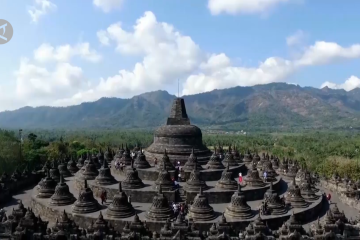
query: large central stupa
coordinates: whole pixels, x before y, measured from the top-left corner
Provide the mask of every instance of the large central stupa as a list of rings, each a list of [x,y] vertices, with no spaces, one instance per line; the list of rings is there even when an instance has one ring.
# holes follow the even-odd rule
[[[156,130],[154,134],[154,142],[146,149],[145,154],[147,159],[153,161],[155,158],[160,161],[166,149],[167,154],[172,162],[175,161],[180,161],[182,165],[186,162],[193,149],[199,163],[203,164],[209,160],[211,153],[209,149],[202,144],[202,132],[197,126],[191,125],[186,110],[185,103],[183,98],[176,98],[173,103],[170,114],[167,120],[167,123]]]

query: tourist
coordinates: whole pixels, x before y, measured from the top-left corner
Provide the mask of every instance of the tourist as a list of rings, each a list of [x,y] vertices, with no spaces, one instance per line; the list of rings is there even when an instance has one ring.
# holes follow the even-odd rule
[[[131,203],[131,195],[129,195],[128,198],[128,202]]]
[[[267,172],[265,170],[263,174],[264,178],[264,181],[267,182]]]
[[[179,184],[175,179],[174,184],[176,189],[179,188]]]
[[[157,158],[155,158],[154,163],[155,167],[157,164]]]
[[[106,191],[103,191],[101,194],[100,199],[101,197],[101,203],[103,206],[105,202],[106,204],[106,194],[107,196]]]
[[[182,181],[181,178],[181,173],[179,173],[178,176],[178,180],[179,182]]]
[[[327,199],[329,203],[330,205],[331,203],[331,194],[329,192],[327,195]]]

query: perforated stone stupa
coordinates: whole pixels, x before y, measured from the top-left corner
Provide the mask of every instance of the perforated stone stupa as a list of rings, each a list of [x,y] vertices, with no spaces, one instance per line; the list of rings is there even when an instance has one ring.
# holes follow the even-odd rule
[[[140,150],[139,150],[136,158],[134,162],[134,166],[138,169],[144,169],[149,168],[151,167],[149,163],[146,159],[146,157],[143,153],[142,149],[140,147]]]
[[[230,204],[226,207],[225,214],[225,216],[230,217],[236,219],[248,219],[253,217],[254,216],[250,206],[247,203],[245,193],[241,190],[241,186],[242,185],[238,184],[238,190],[232,195]]]
[[[181,162],[181,165],[185,163],[193,148],[197,155],[199,162],[204,163],[208,161],[211,155],[210,150],[205,147],[202,142],[202,132],[198,127],[191,125],[186,110],[185,103],[183,98],[176,98],[173,103],[167,123],[156,130],[154,134],[154,142],[149,146],[145,152],[146,157],[150,161],[154,161],[154,158],[161,159],[162,155],[166,149],[170,159]]]
[[[213,209],[209,204],[207,197],[203,194],[202,188],[200,188],[200,192],[195,197],[194,201],[189,210],[189,218],[191,218],[195,221],[208,221],[213,219],[216,217]]]
[[[134,167],[132,163],[131,167],[126,169],[126,173],[125,178],[122,183],[123,188],[126,189],[135,189],[142,188],[145,186],[141,179],[139,178],[137,170]]]
[[[100,208],[98,201],[94,198],[92,190],[88,187],[87,181],[85,178],[84,183],[84,188],[79,192],[79,196],[77,200],[74,204],[73,209],[72,208],[73,213],[80,213],[78,214],[90,213],[98,211]]]
[[[55,193],[55,189],[57,184],[55,180],[50,177],[50,173],[48,169],[46,177],[41,180],[38,185],[39,186],[38,190],[38,194],[35,196],[38,198],[49,198]]]
[[[117,182],[113,176],[111,175],[111,171],[109,167],[108,166],[108,162],[104,160],[102,163],[102,167],[99,170],[99,175],[95,178],[95,182],[100,185],[111,185]]]
[[[132,205],[128,201],[128,197],[125,192],[122,191],[122,185],[120,181],[119,184],[119,193],[114,196],[112,202],[109,206],[107,210],[107,214],[109,217],[116,218],[126,218],[135,215],[135,211]]]
[[[50,205],[56,206],[60,206],[69,205],[75,202],[76,199],[70,191],[68,186],[64,181],[64,179],[62,175],[60,175],[60,181],[57,185],[54,193],[51,197]]]
[[[206,167],[208,169],[225,169],[225,167],[221,161],[220,157],[219,156],[216,148],[215,147],[214,152],[210,158],[210,159],[207,164]]]
[[[217,182],[216,187],[217,188],[225,190],[236,190],[238,185],[236,181],[234,179],[232,175],[234,174],[229,170],[229,165],[227,165],[226,169],[222,172],[221,179]]]
[[[164,195],[162,192],[161,184],[158,190],[158,195],[154,196],[152,204],[149,210],[147,211],[146,216],[147,219],[158,221],[164,221],[170,218],[174,218],[174,212],[170,206],[168,200]]]
[[[166,170],[175,170],[175,168],[173,164],[171,162],[169,157],[168,157],[166,149],[165,150],[161,160],[158,164],[158,166],[157,164],[158,169],[162,170],[164,165],[165,165]]]

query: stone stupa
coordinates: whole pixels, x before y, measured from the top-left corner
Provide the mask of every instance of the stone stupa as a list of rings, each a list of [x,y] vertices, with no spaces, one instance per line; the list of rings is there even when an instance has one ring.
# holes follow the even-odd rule
[[[122,187],[125,189],[137,189],[142,188],[145,186],[141,179],[139,178],[137,170],[134,168],[133,163],[132,163],[130,168],[128,168],[126,169],[125,178],[122,182]]]
[[[55,190],[57,183],[55,180],[50,177],[50,173],[48,169],[46,172],[47,173],[46,177],[41,180],[38,185],[38,194],[35,196],[38,198],[50,198],[55,192]]]
[[[156,130],[154,134],[154,142],[149,146],[145,152],[148,161],[153,162],[155,158],[160,159],[166,148],[166,150],[171,160],[179,161],[182,165],[186,162],[188,157],[191,153],[192,149],[194,149],[197,155],[198,160],[201,164],[205,164],[209,159],[211,155],[210,150],[205,147],[202,142],[202,132],[198,127],[191,125],[186,110],[185,103],[183,98],[176,98],[173,103],[167,123]]]
[[[52,161],[52,165],[50,169],[50,177],[54,179],[55,181],[59,182],[60,180],[60,174],[57,164],[57,162],[58,161],[54,160]]]
[[[155,182],[154,188],[157,189],[161,186],[163,190],[167,191],[171,191],[175,189],[175,187],[174,183],[171,178],[170,174],[167,170],[166,168],[166,164],[163,164],[163,169],[159,171],[159,174],[157,179]]]
[[[161,184],[158,189],[158,194],[154,196],[152,204],[146,214],[146,218],[150,220],[159,221],[165,221],[170,218],[170,219],[174,217],[174,212],[172,208],[170,206],[168,200],[164,195],[162,192],[162,189]]]
[[[109,217],[116,218],[126,218],[135,215],[135,211],[132,205],[128,201],[128,197],[125,192],[122,191],[122,185],[120,181],[119,184],[119,193],[114,196],[112,202],[109,206],[107,210],[107,214]]]
[[[198,192],[201,188],[202,190],[210,188],[206,185],[206,182],[201,179],[201,173],[197,168],[195,164],[195,168],[190,174],[190,176],[186,183],[185,187],[184,187],[186,191],[194,191]]]
[[[228,164],[226,168],[222,173],[221,178],[217,183],[215,187],[219,189],[226,190],[236,190],[237,188],[238,183],[234,180],[233,175],[233,173],[229,170],[229,166]]]
[[[126,143],[124,151],[120,160],[120,162],[121,162],[128,166],[132,164],[133,159],[131,157],[131,153],[127,145]]]
[[[213,153],[211,157],[210,158],[210,159],[206,165],[206,169],[225,169],[225,167],[221,161],[220,157],[219,156],[216,148],[215,148]]]
[[[287,203],[290,203],[293,208],[305,208],[309,206],[309,203],[305,201],[301,194],[301,190],[298,185],[295,184],[291,190],[293,192],[290,194],[288,194],[286,199]]]
[[[163,165],[165,165],[166,170],[171,171],[171,170],[175,170],[175,168],[171,162],[169,157],[168,157],[166,149],[165,148],[164,155],[162,157],[161,161],[158,163],[157,167],[160,171],[161,170],[163,169]]]
[[[110,168],[108,166],[108,162],[104,160],[103,162],[102,160],[102,166],[99,170],[99,174],[95,179],[95,183],[99,185],[111,185],[116,183],[117,182],[113,176],[112,176]]]
[[[78,169],[80,169],[84,166],[84,162],[86,158],[84,154],[81,154],[81,155],[78,160],[76,165]]]
[[[99,173],[97,168],[93,161],[93,158],[91,158],[86,160],[89,160],[88,163],[87,162],[85,166],[84,164],[83,170],[80,174],[80,179],[85,180],[93,180],[97,177]]]
[[[183,168],[185,172],[186,171],[193,171],[196,167],[198,171],[203,169],[199,163],[198,163],[196,154],[195,153],[193,148],[191,152],[191,153]]]
[[[252,156],[249,149],[245,152],[244,156],[243,161],[245,164],[251,164],[253,159],[252,160]]]
[[[228,165],[232,167],[237,166],[238,166],[238,164],[234,158],[233,153],[232,155],[232,150],[231,145],[230,145],[228,150],[226,154],[225,153],[225,158],[222,162],[224,166],[227,166]]]
[[[67,165],[67,169],[68,169],[70,173],[74,175],[79,169],[77,166],[76,162],[73,160],[73,157],[71,157],[70,160]]]
[[[267,205],[267,209],[270,211],[271,215],[279,215],[286,214],[288,210],[287,209],[285,205],[285,201],[282,201],[275,190],[273,188],[273,184],[271,181],[270,186],[270,187],[266,192],[264,196],[265,201]]]
[[[59,172],[62,176],[63,174],[63,177],[68,177],[72,175],[68,169],[67,170],[67,165],[64,160],[61,160],[59,165],[58,166]]]
[[[144,169],[151,168],[151,167],[149,163],[146,159],[146,157],[143,152],[142,148],[140,148],[138,152],[137,150],[137,155],[135,160],[134,163],[134,167],[138,169]]]
[[[252,164],[252,165],[244,179],[247,185],[253,187],[263,187],[266,185],[262,180],[259,175],[259,173],[256,167],[256,164],[254,160]]]
[[[212,220],[216,217],[213,209],[209,204],[207,197],[203,194],[202,188],[200,188],[200,191],[196,196],[193,203],[190,207],[188,217],[194,220],[195,221],[208,221]]]
[[[50,205],[55,206],[61,206],[70,205],[76,201],[76,199],[70,191],[68,186],[64,181],[64,179],[62,175],[60,175],[60,181],[56,186],[54,194],[51,196]]]
[[[95,212],[99,210],[100,206],[97,200],[94,198],[92,190],[88,187],[87,181],[85,178],[84,183],[84,188],[79,191],[79,196],[76,202],[74,203],[72,211],[74,213],[82,214]]]
[[[248,219],[253,217],[254,215],[251,209],[251,208],[247,203],[245,193],[241,190],[241,186],[242,185],[238,184],[238,190],[232,195],[230,204],[226,207],[225,212],[225,216],[234,219]]]

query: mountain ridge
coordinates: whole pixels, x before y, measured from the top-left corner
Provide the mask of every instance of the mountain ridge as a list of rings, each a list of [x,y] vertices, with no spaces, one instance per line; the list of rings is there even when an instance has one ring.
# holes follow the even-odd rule
[[[347,92],[343,90],[336,90],[325,87],[321,89],[283,83],[269,83],[271,84],[258,85],[250,87],[236,87],[224,89],[216,89],[212,91],[191,95],[182,96],[185,100],[187,111],[192,123],[204,127],[216,129],[238,129],[242,128],[258,130],[268,129],[272,130],[311,129],[342,129],[351,127],[358,128],[360,115],[360,88]],[[164,124],[169,113],[172,101],[176,97],[163,90],[158,90],[141,94],[128,99],[103,97],[93,102],[85,102],[78,105],[66,107],[24,107],[17,110],[0,112],[0,128],[31,128],[50,129],[65,128],[69,129],[88,128],[110,129],[119,128],[127,129],[132,128],[153,128]]]

